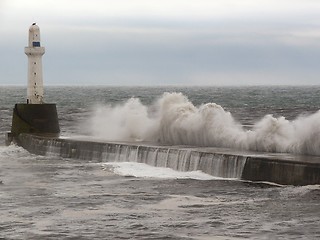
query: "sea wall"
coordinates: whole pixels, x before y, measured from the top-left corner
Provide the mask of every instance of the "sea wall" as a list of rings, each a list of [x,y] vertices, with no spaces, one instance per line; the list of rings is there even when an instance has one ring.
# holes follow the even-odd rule
[[[19,139],[20,145],[32,153],[42,155],[53,155],[65,158],[71,158],[88,161],[105,162],[123,161],[144,163],[158,167],[166,167],[181,171],[191,171],[200,170],[208,174],[219,177],[228,178],[235,178],[254,181],[266,181],[281,184],[297,185],[320,184],[320,157],[295,156],[280,154],[264,154],[236,152],[226,149],[206,148],[202,148],[182,146],[163,146],[153,145],[146,143],[133,143],[105,142],[63,138],[53,138],[28,134],[20,134]]]

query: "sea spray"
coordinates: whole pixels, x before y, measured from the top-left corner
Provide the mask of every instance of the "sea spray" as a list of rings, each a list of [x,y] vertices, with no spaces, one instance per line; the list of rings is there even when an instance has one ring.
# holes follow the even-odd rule
[[[233,147],[238,145],[243,132],[242,127],[235,121],[230,113],[225,111],[221,106],[213,103],[204,104],[199,107],[195,107],[184,95],[175,93],[171,94],[165,93],[158,103],[160,106],[160,113],[159,136],[161,142],[172,144],[183,144],[201,146]]]
[[[94,136],[101,137],[110,140],[135,141],[138,140],[143,140],[150,130],[155,121],[149,117],[148,112],[148,107],[143,105],[138,98],[131,98],[123,104],[114,107],[110,106],[97,106],[95,110],[94,114],[89,123],[90,131]]]
[[[132,98],[120,105],[114,106],[100,106],[96,108],[93,115],[90,119],[90,132],[96,137],[103,138],[107,140],[132,141],[149,141],[175,145],[186,145],[220,147],[226,147],[247,150],[271,152],[284,152],[300,154],[320,155],[320,111],[310,115],[301,116],[292,121],[289,121],[283,117],[276,118],[271,115],[267,115],[255,124],[249,130],[242,127],[240,123],[235,120],[230,112],[224,110],[221,106],[214,103],[203,104],[197,107],[192,104],[184,94],[180,93],[165,93],[155,102],[149,106],[145,106],[136,98]]]

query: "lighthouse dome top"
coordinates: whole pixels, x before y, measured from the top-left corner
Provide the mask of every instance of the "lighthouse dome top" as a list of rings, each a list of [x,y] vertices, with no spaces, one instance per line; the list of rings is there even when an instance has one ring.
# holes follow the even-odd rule
[[[29,47],[40,47],[40,28],[35,24],[37,23],[34,23],[30,26],[29,31]]]
[[[29,30],[30,32],[33,31],[39,31],[39,28],[36,23],[34,23],[30,26]]]

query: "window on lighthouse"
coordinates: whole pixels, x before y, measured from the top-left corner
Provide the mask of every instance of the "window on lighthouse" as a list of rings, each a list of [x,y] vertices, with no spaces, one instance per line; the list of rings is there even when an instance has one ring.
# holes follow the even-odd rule
[[[34,48],[35,47],[40,47],[40,42],[32,42]]]

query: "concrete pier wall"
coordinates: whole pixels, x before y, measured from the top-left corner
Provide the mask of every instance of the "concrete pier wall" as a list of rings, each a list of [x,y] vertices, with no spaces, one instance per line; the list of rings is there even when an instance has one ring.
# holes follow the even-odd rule
[[[320,157],[297,156],[281,154],[266,154],[235,152],[227,149],[203,148],[180,146],[159,146],[146,143],[120,143],[93,141],[74,139],[51,138],[29,134],[19,134],[19,141],[23,147],[32,153],[42,155],[55,155],[61,157],[100,162],[113,162],[117,161],[138,162],[147,164],[158,167],[166,167],[181,171],[191,171],[200,170],[208,174],[219,177],[230,178],[235,178],[256,181],[266,181],[280,184],[297,185],[320,184]]]

